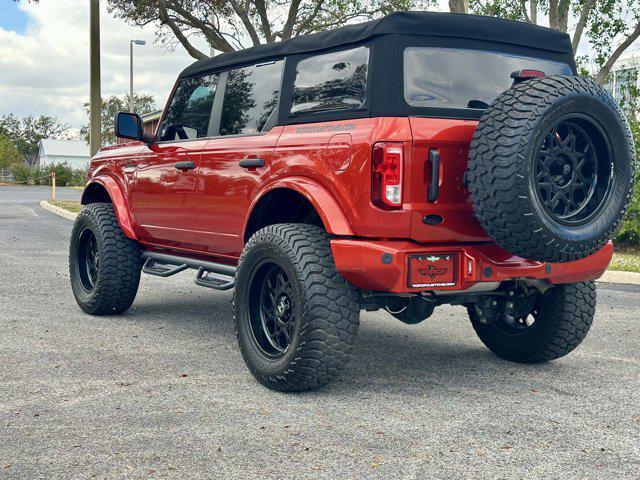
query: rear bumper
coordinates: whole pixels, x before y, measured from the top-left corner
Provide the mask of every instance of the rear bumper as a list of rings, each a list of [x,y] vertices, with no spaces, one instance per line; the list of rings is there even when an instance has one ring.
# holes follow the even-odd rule
[[[359,239],[337,239],[331,240],[331,246],[337,270],[352,284],[363,289],[399,293],[415,293],[428,290],[449,291],[466,290],[481,282],[498,282],[523,278],[545,280],[553,284],[572,283],[597,279],[603,274],[612,258],[613,247],[611,242],[594,254],[584,259],[563,263],[549,263],[528,261],[507,252],[494,244],[466,245],[423,245],[408,241],[370,241]],[[424,288],[414,288],[409,285],[409,257],[417,255],[440,254],[455,255],[457,275],[453,285]]]

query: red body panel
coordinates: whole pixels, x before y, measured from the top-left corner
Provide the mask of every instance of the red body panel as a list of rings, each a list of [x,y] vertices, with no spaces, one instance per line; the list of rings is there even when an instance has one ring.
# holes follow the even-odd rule
[[[275,127],[264,135],[256,135],[232,137],[220,137],[208,140],[205,144],[198,176],[197,196],[198,208],[198,222],[200,226],[201,245],[204,252],[227,256],[238,257],[242,251],[244,226],[250,206],[257,190],[271,178],[273,166],[273,152],[283,127]],[[258,169],[247,169],[240,167],[239,161],[246,158],[262,158],[265,162],[265,167]]]
[[[134,172],[126,170],[124,165],[133,158],[137,158],[143,147],[142,143],[136,142],[101,149],[91,161],[88,173],[89,181],[83,193],[82,204],[86,204],[86,194],[90,185],[97,184],[104,188],[111,199],[119,224],[123,231],[128,237],[138,240],[137,231],[137,223],[129,203],[129,193]]]
[[[335,236],[331,243],[337,269],[353,284],[365,289],[395,292],[416,292],[433,289],[448,291],[467,289],[480,282],[494,282],[517,278],[546,279],[553,283],[567,283],[594,279],[601,275],[611,259],[612,249],[610,244],[591,257],[578,261],[552,265],[528,261],[512,255],[495,245],[473,217],[469,195],[463,183],[469,144],[476,126],[476,121],[393,117],[354,119],[345,121],[275,127],[265,134],[221,137],[177,142],[162,142],[149,147],[137,142],[101,150],[91,163],[89,184],[98,183],[108,190],[124,233],[150,248],[188,252],[194,256],[217,259],[230,263],[236,262],[242,250],[248,221],[254,208],[263,197],[274,189],[291,189],[305,196],[316,209],[328,232]],[[396,210],[381,209],[372,204],[371,158],[373,144],[381,141],[402,143],[404,151],[402,181],[402,207]],[[410,255],[455,254],[456,277],[453,285],[422,288],[409,287],[409,261]],[[427,186],[430,181],[429,149],[437,149],[441,162],[438,200],[432,203],[427,200]],[[244,169],[238,163],[245,158],[264,158],[264,168]],[[425,225],[423,216],[438,214],[444,219],[439,225]],[[175,162],[193,160],[193,170],[176,170]],[[491,267],[491,277],[483,274],[485,267]],[[447,270],[426,265],[436,271]]]
[[[202,243],[199,231],[199,222],[197,216],[196,183],[204,140],[182,142],[170,142],[153,145],[151,149],[145,146],[138,156],[130,160],[125,168],[134,172],[133,185],[129,193],[129,202],[135,215],[139,239],[145,242],[165,244],[171,246],[183,246],[198,249]],[[192,160],[197,168],[190,170],[179,170],[175,168],[175,163]]]
[[[469,194],[463,183],[463,176],[467,168],[468,149],[477,124],[477,121],[422,118],[411,117],[410,121],[413,137],[413,151],[411,189],[410,195],[411,203],[411,238],[418,242],[445,242],[449,243],[462,242],[491,241],[473,215]],[[431,169],[428,160],[429,149],[436,149],[440,156],[439,193],[438,200],[431,204],[427,199],[427,186],[431,178]],[[440,225],[425,225],[422,220],[424,215],[438,214],[444,219]]]
[[[410,204],[406,203],[401,210],[386,211],[373,206],[371,202],[371,155],[373,143],[381,140],[406,142],[409,146],[412,138],[408,118],[368,118],[326,123],[285,126],[275,149],[272,176],[281,179],[294,176],[312,179],[328,191],[340,206],[354,235],[373,237],[408,238],[410,233]],[[409,176],[405,176],[403,188],[408,189],[410,184]],[[406,155],[405,162],[410,161],[410,155]],[[347,132],[350,136],[351,146],[346,136]]]

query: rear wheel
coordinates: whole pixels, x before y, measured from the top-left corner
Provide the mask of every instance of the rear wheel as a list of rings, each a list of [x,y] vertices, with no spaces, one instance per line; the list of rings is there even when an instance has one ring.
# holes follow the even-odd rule
[[[359,319],[359,301],[357,291],[336,271],[327,234],[318,227],[302,224],[277,224],[262,229],[253,235],[245,247],[239,263],[234,294],[234,314],[237,337],[242,355],[249,369],[258,381],[271,389],[283,391],[297,391],[321,387],[336,377],[346,366],[354,347]]]
[[[85,206],[79,214],[72,229],[69,257],[70,276],[73,293],[80,308],[87,313],[95,315],[118,314],[127,310],[134,301],[139,284],[141,269],[141,249],[139,244],[125,236],[120,228],[112,205],[105,203],[93,203]]]
[[[522,363],[538,363],[557,359],[571,352],[582,342],[590,328],[594,317],[596,302],[596,290],[594,281],[571,284],[557,285],[544,295],[538,293],[517,297],[512,300],[513,310],[508,314],[499,308],[484,308],[480,313],[476,306],[469,306],[468,310],[472,325],[481,341],[495,354],[507,360]]]

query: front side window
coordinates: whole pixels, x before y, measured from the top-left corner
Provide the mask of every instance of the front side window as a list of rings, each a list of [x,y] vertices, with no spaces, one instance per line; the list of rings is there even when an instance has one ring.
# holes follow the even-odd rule
[[[369,50],[366,46],[349,50],[313,56],[300,61],[297,66],[293,92],[292,114],[297,114],[360,108],[365,104]]]
[[[213,75],[206,75],[201,77],[184,79],[179,82],[168,108],[160,130],[160,139],[165,141],[195,139],[208,136],[209,126],[213,104],[218,83],[218,74]]]
[[[425,47],[409,47],[404,50],[404,99],[410,105],[416,107],[461,108],[485,108],[501,93],[509,88],[514,81],[509,75],[515,71],[525,69],[541,70],[547,75],[573,74],[570,66],[564,63],[542,59],[488,51]]]
[[[220,125],[220,135],[228,135],[251,134],[267,130],[275,124],[283,64],[282,60],[276,61],[233,70],[229,71],[225,88]]]

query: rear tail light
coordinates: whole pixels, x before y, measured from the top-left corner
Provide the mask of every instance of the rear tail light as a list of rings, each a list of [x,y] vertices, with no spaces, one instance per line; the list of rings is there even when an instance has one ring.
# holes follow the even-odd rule
[[[382,142],[374,144],[373,150],[372,169],[372,201],[376,206],[387,209],[398,209],[402,207],[402,181],[403,159],[403,143]]]

